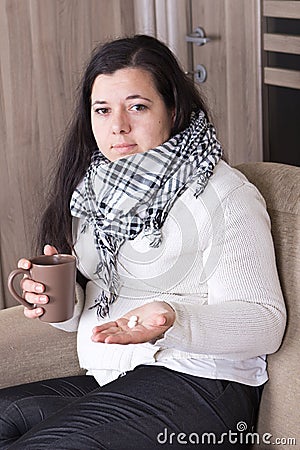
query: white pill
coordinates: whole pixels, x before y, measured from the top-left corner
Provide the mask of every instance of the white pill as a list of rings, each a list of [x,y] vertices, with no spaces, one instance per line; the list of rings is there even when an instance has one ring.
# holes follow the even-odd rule
[[[132,322],[137,322],[138,321],[138,317],[135,315],[131,316],[130,315],[129,321]]]
[[[128,324],[127,324],[129,328],[133,328],[137,325],[138,319],[138,317],[134,315],[130,317],[129,320]]]

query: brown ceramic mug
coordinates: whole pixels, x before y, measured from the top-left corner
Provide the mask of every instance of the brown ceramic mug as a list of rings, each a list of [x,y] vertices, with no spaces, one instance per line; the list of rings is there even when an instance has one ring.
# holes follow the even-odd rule
[[[36,306],[28,302],[16,292],[14,285],[14,278],[20,274],[24,274],[33,280],[42,283],[45,287],[43,294],[47,295],[49,299],[48,303],[42,306],[45,312],[39,319],[45,322],[60,322],[65,321],[71,318],[74,312],[75,298],[76,266],[76,259],[74,255],[60,254],[53,255],[41,255],[30,259],[31,266],[28,270],[20,268],[13,270],[8,277],[8,288],[13,297],[27,308],[34,309]]]

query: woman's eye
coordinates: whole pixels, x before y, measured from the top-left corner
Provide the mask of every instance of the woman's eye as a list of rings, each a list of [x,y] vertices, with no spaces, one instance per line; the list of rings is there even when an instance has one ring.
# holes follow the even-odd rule
[[[131,110],[138,111],[143,111],[147,109],[147,106],[142,104],[138,104],[133,106],[132,105]]]
[[[108,114],[109,110],[108,108],[97,108],[93,111],[96,111],[94,112],[100,115],[103,115]]]

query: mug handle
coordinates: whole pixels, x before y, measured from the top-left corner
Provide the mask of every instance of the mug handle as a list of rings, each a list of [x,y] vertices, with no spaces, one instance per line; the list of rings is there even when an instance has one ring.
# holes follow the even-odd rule
[[[23,274],[27,275],[31,272],[28,270],[20,268],[16,269],[11,272],[8,278],[8,288],[12,296],[19,302],[24,306],[29,309],[34,309],[35,305],[28,302],[16,292],[16,291],[13,284],[14,278],[19,274]]]

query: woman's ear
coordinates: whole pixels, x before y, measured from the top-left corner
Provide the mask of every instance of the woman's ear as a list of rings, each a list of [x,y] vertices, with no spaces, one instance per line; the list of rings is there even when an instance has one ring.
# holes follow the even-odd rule
[[[175,109],[171,110],[171,116],[172,124],[174,127],[176,112],[175,114]]]

